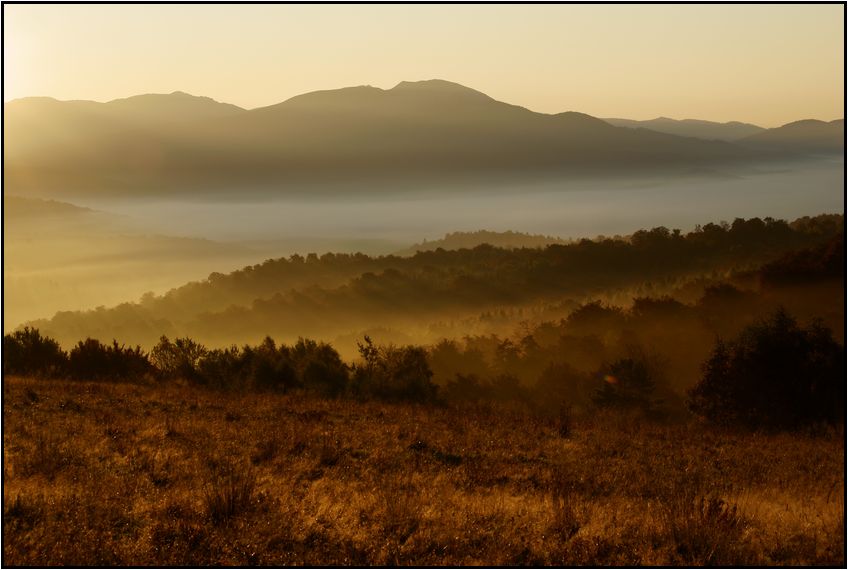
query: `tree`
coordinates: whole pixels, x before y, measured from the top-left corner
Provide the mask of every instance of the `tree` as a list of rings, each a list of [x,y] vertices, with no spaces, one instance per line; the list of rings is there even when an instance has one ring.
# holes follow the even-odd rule
[[[2,345],[2,372],[4,376],[8,374],[54,376],[64,373],[67,361],[67,356],[58,343],[52,338],[41,335],[38,329],[26,327],[10,334],[4,335]]]
[[[204,346],[187,337],[183,338],[177,338],[173,343],[164,334],[151,352],[150,358],[155,367],[166,377],[177,378],[199,382],[202,378],[199,373],[200,360],[209,352]]]
[[[591,403],[591,387],[589,375],[580,372],[567,363],[560,362],[549,364],[539,377],[534,387],[534,395],[536,400],[541,407],[550,410],[557,410],[564,405],[584,409]]]
[[[593,400],[598,407],[605,408],[617,408],[631,410],[639,410],[645,412],[653,411],[657,403],[653,397],[656,385],[655,375],[647,358],[635,356],[620,359],[602,368],[600,372],[603,382],[601,386],[594,395]]]
[[[443,392],[444,398],[449,401],[467,401],[471,402],[483,400],[491,398],[491,386],[481,381],[477,375],[457,373],[454,379],[448,381],[444,387]]]
[[[200,361],[198,367],[198,374],[202,379],[202,383],[207,386],[220,389],[242,387],[245,376],[244,371],[246,367],[244,356],[236,345],[225,349],[216,349],[208,351]]]
[[[335,397],[343,393],[347,387],[348,379],[348,368],[344,363],[336,350],[328,344],[307,339],[300,338],[291,350],[291,355],[300,383],[306,390],[330,397]]]
[[[709,359],[704,363],[702,379],[689,393],[689,407],[695,413],[716,424],[745,426],[753,428],[791,429],[818,422],[834,423],[844,421],[846,392],[845,349],[835,341],[830,330],[817,323],[803,329],[782,308],[769,317],[748,327],[733,342],[718,341]]]
[[[374,345],[371,339],[366,336],[363,343],[358,343],[359,350],[363,363],[354,367],[354,390],[361,395],[396,401],[431,402],[436,399],[437,387],[432,381],[433,373],[429,366],[426,350],[422,347],[410,346],[397,347],[392,345],[379,347]]]
[[[287,391],[298,386],[298,380],[296,371],[294,367],[289,348],[282,344],[278,349],[272,338],[266,337],[260,345],[254,348],[245,346],[243,353],[244,362],[253,387],[265,390]]]

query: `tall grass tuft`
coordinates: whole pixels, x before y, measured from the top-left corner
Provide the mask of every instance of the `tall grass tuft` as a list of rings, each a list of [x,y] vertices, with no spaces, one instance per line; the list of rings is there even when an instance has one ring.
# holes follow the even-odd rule
[[[256,477],[251,467],[235,462],[226,461],[212,466],[211,465],[209,478],[204,486],[204,502],[207,514],[212,522],[216,524],[226,524],[233,518],[249,510],[251,506],[256,488]]]
[[[745,523],[736,503],[728,501],[716,495],[706,494],[694,496],[688,492],[677,498],[673,498],[665,503],[664,518],[681,563],[688,565],[719,566],[744,564],[747,558],[743,538]]]

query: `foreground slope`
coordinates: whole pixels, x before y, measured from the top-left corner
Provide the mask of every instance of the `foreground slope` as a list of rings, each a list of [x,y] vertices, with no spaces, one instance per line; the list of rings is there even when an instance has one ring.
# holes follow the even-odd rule
[[[694,566],[844,565],[844,518],[840,500],[844,485],[844,441],[840,436],[771,435],[715,431],[699,425],[660,425],[601,415],[574,424],[567,438],[558,420],[495,407],[431,407],[303,398],[295,395],[221,393],[186,387],[7,379],[4,383],[4,466],[3,559],[12,566],[156,566],[411,565],[415,566],[672,565]]]

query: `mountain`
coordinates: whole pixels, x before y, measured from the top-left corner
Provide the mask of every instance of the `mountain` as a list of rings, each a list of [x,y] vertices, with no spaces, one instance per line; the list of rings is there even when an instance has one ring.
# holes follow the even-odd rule
[[[711,140],[733,141],[765,131],[766,129],[752,124],[734,121],[722,123],[709,121],[691,119],[677,120],[664,117],[642,121],[617,118],[607,118],[603,120],[615,126],[637,129],[641,128],[673,135]]]
[[[790,123],[777,128],[767,130],[740,140],[739,144],[752,148],[766,150],[791,150],[808,154],[837,153],[844,153],[845,133],[844,119],[838,119],[828,122],[817,120],[803,120]]]
[[[88,216],[97,212],[91,209],[64,202],[36,199],[17,196],[3,196],[3,212],[4,222],[28,221],[57,217],[63,219]]]
[[[210,98],[195,96],[179,91],[168,94],[148,94],[110,101],[106,106],[113,113],[119,113],[136,121],[147,121],[180,122],[200,120],[213,120],[235,115],[245,111],[241,108],[230,104],[218,102]]]
[[[447,250],[472,249],[480,245],[487,244],[495,247],[508,249],[521,248],[538,248],[553,244],[566,244],[570,242],[560,238],[549,236],[510,231],[498,232],[482,230],[471,232],[452,232],[447,234],[441,239],[419,243],[399,251],[394,255],[405,256],[410,256],[420,251],[434,251],[441,248]]]
[[[10,192],[55,196],[97,193],[144,195],[217,191],[242,196],[246,193],[268,195],[338,186],[397,190],[420,182],[445,187],[445,183],[523,181],[540,177],[629,175],[638,172],[689,173],[754,159],[758,153],[723,142],[698,140],[645,130],[621,128],[582,113],[542,114],[495,100],[478,91],[445,80],[403,82],[388,90],[364,86],[308,93],[271,106],[248,111],[184,93],[143,96],[103,103],[84,101],[62,102],[44,98],[16,100],[4,105],[5,183]]]
[[[5,188],[14,192],[16,188],[29,191],[45,184],[57,186],[64,176],[69,185],[101,184],[119,187],[138,175],[138,170],[150,167],[180,151],[172,143],[195,129],[196,125],[220,119],[244,111],[235,106],[178,92],[167,95],[143,95],[101,103],[90,101],[60,101],[47,97],[31,97],[4,103],[4,160],[7,174],[11,176]],[[15,183],[21,177],[30,179],[26,184]],[[191,144],[203,144],[199,139]]]

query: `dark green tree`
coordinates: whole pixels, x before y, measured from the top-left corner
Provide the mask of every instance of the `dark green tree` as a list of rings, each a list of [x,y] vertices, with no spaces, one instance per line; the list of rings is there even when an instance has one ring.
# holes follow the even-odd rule
[[[741,425],[753,428],[790,429],[818,422],[837,423],[845,420],[846,382],[845,349],[835,341],[830,330],[817,323],[802,329],[789,314],[781,308],[769,317],[746,328],[735,340],[728,342],[718,341],[711,355],[704,365],[702,378],[689,394],[689,407],[695,413],[714,423],[725,425]]]

